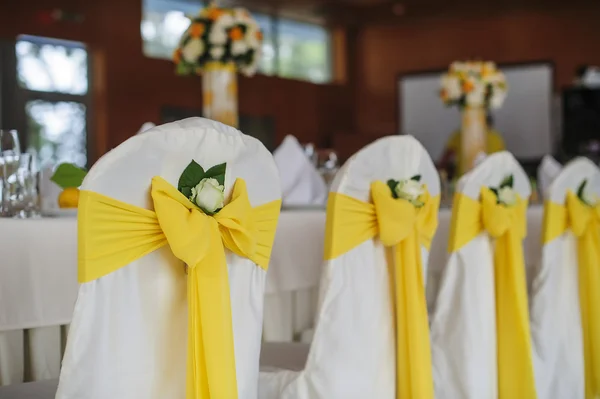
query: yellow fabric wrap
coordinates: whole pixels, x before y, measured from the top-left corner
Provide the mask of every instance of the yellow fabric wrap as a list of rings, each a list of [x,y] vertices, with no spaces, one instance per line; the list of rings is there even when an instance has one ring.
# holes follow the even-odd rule
[[[454,199],[449,244],[449,252],[457,251],[485,230],[495,241],[494,260],[497,344],[498,386],[498,399],[534,399],[536,396],[529,322],[526,282],[522,241],[526,235],[526,219],[527,201],[518,197],[516,204],[508,207],[497,203],[497,196],[488,188],[482,188],[480,201],[457,192]]]
[[[384,246],[393,248],[392,258],[394,262],[390,275],[395,280],[391,286],[394,290],[396,330],[397,399],[434,399],[429,332],[421,253],[421,244],[429,248],[438,223],[439,196],[431,197],[426,193],[423,198],[424,207],[416,208],[406,200],[394,199],[389,188],[385,183],[378,181],[371,184],[372,205],[340,193],[331,193],[328,200],[325,245],[325,260],[331,260],[351,250],[366,240],[378,237]]]
[[[188,304],[188,336],[186,390],[186,399],[234,399],[238,397],[237,388],[228,272],[225,255],[225,248],[256,263],[263,269],[267,269],[280,208],[280,200],[252,208],[249,201],[244,180],[238,178],[233,188],[230,202],[213,216],[206,215],[174,187],[159,176],[152,179],[151,193],[155,211],[144,209],[89,191],[81,191],[78,211],[79,281],[83,283],[102,277],[117,270],[168,243],[174,255],[188,266],[187,290]]]
[[[579,298],[583,335],[585,370],[585,385],[586,399],[594,399],[600,396],[600,253],[600,205],[589,206],[582,202],[573,192],[568,191],[565,206],[548,201],[545,204],[544,214],[543,243],[545,244],[557,238],[570,229],[575,236],[577,241],[579,288]]]

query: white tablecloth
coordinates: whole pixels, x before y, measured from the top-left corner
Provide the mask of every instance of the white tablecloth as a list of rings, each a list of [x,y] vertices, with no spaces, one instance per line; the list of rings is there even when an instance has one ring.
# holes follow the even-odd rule
[[[40,219],[22,220],[0,219],[0,253],[2,257],[0,264],[0,343],[0,386],[23,381],[54,378],[58,376],[62,351],[66,337],[66,325],[70,323],[73,308],[77,293],[77,285],[76,219]]]

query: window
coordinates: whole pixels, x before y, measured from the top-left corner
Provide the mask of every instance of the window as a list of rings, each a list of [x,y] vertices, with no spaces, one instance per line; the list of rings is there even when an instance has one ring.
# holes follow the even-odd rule
[[[265,14],[251,13],[259,24],[263,33],[262,52],[259,67],[259,73],[287,78],[305,80],[317,83],[325,83],[331,81],[331,65],[330,52],[331,46],[329,30],[320,25],[295,21],[290,19],[276,18]],[[185,15],[194,16],[203,5],[200,1],[180,0],[144,0],[144,7],[141,25],[141,33],[143,41],[143,51],[146,56],[156,58],[170,59],[177,46],[179,38],[189,25],[189,20]]]
[[[15,43],[16,67],[18,86],[19,108],[24,108],[25,125],[21,127],[21,139],[24,143],[23,148],[37,152],[40,164],[44,166],[65,162],[69,162],[84,167],[88,160],[87,141],[88,79],[88,55],[85,46],[80,43],[27,36],[20,36]],[[22,109],[15,111],[22,113]]]

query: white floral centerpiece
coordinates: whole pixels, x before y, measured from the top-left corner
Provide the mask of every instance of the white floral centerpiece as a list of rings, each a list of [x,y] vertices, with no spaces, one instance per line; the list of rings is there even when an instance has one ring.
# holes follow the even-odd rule
[[[201,75],[203,79],[203,110],[204,116],[237,127],[238,118],[237,109],[237,90],[236,71],[248,76],[253,76],[257,70],[262,42],[262,33],[258,24],[247,10],[242,8],[219,8],[214,3],[199,12],[198,16],[191,18],[191,24],[182,36],[178,47],[173,54],[173,60],[176,65],[176,72],[180,75]]]
[[[507,83],[504,75],[496,66],[494,62],[477,62],[470,61],[466,62],[455,62],[451,64],[447,73],[442,76],[441,81],[440,97],[446,106],[457,106],[461,108],[468,107],[482,107],[488,109],[497,109],[502,106],[507,94]]]
[[[440,98],[446,106],[457,106],[462,114],[461,149],[459,162],[462,166],[463,172],[467,172],[475,166],[477,157],[487,153],[487,133],[486,112],[490,109],[497,109],[502,106],[507,94],[507,85],[505,76],[492,61],[468,61],[466,62],[453,62],[450,66],[448,72],[443,75],[441,79]]]
[[[420,181],[422,176],[416,175],[409,179],[397,180],[390,179],[386,182],[391,191],[393,197],[397,199],[402,199],[407,201],[418,208],[422,207],[424,204],[422,196],[425,194],[425,186]]]

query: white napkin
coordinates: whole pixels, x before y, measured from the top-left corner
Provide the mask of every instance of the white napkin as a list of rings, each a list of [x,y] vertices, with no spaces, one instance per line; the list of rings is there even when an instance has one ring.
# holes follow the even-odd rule
[[[156,126],[154,123],[150,122],[145,122],[141,127],[137,133],[138,135],[143,133],[148,130],[155,127]]]
[[[54,171],[54,167],[48,167],[40,171],[40,186],[41,210],[49,210],[58,209],[58,197],[62,191],[62,188],[50,180],[53,175]]]
[[[327,196],[327,187],[324,180],[310,161],[304,152],[303,148],[295,137],[287,135],[281,145],[274,151],[274,160],[279,170],[282,189],[282,199],[284,205],[316,205],[325,204]]]
[[[554,179],[562,170],[562,166],[555,158],[550,155],[545,155],[542,160],[537,172],[538,178],[538,183],[541,193],[544,194]]]

